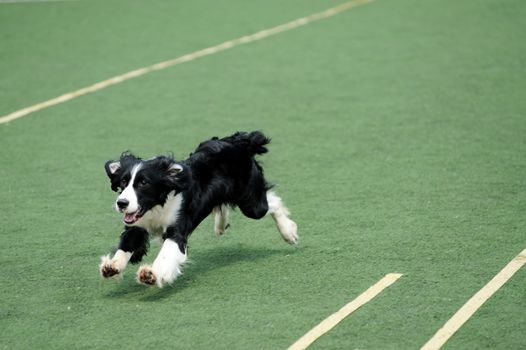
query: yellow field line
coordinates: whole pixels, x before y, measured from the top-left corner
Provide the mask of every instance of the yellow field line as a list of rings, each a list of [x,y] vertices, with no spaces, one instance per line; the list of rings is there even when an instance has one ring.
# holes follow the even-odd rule
[[[152,72],[157,71],[229,49],[241,45],[257,41],[293,29],[324,19],[328,18],[357,6],[369,3],[375,0],[353,0],[328,9],[324,11],[300,18],[284,24],[235,39],[229,41],[169,60],[128,72],[77,90],[11,113],[4,116],[0,117],[0,124],[9,122],[35,112],[73,99],[108,87]]]
[[[304,350],[320,337],[334,327],[346,317],[359,308],[371,300],[386,288],[391,285],[403,275],[396,273],[392,273],[385,276],[375,284],[355,299],[343,307],[338,311],[328,317],[290,346],[287,350]]]
[[[459,309],[445,324],[420,350],[436,350],[441,348],[448,340],[485,302],[509,280],[526,262],[526,249],[525,249],[512,260],[489,282]]]

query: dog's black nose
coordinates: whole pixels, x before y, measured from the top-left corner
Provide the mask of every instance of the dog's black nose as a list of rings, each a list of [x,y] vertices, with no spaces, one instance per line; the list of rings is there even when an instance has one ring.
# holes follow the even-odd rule
[[[124,209],[129,205],[129,201],[125,199],[118,199],[117,201],[117,205],[119,209]]]

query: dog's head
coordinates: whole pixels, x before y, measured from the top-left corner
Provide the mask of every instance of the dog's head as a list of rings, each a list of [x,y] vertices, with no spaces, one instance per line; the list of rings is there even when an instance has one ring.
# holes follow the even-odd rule
[[[176,161],[170,157],[162,156],[147,160],[143,160],[129,153],[123,153],[118,161],[111,160],[105,163],[105,168],[106,172],[111,182],[111,187],[113,191],[120,192],[115,203],[116,210],[124,214],[124,223],[129,226],[133,225],[142,218],[144,214],[157,205],[164,205],[170,192],[180,193],[184,188],[187,175],[187,169],[185,165]]]

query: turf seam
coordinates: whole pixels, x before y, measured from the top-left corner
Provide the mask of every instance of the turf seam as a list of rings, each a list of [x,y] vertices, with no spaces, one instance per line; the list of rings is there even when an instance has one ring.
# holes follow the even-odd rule
[[[0,5],[3,4],[9,4],[28,3],[37,3],[56,2],[77,2],[82,0],[0,0]]]

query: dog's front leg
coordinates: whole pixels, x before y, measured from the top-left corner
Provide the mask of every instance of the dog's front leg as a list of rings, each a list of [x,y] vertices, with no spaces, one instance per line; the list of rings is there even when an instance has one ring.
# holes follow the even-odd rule
[[[100,272],[103,278],[116,277],[121,276],[123,271],[129,262],[135,263],[139,262],[146,253],[148,248],[148,232],[142,228],[136,227],[127,227],[125,231],[121,234],[121,239],[118,248],[112,259],[109,255],[101,257]]]
[[[160,288],[167,283],[170,284],[182,273],[181,270],[182,266],[187,259],[187,241],[185,237],[179,234],[173,233],[173,229],[169,228],[164,235],[165,239],[161,249],[153,264],[151,265],[143,265],[138,271],[137,278],[140,283],[151,285],[155,284]]]

